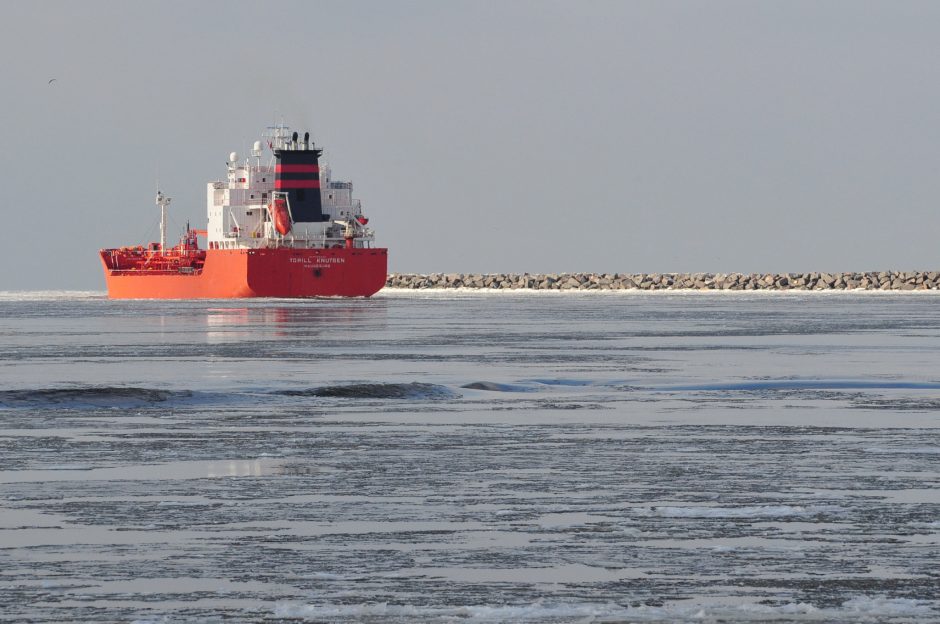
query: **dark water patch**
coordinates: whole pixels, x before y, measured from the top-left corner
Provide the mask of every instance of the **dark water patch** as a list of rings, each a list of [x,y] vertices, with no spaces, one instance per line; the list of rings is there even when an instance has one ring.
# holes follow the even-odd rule
[[[120,408],[141,407],[166,402],[173,399],[190,398],[193,393],[189,391],[173,391],[147,388],[111,386],[85,386],[87,387],[27,389],[0,391],[0,407],[15,408],[57,407],[66,408]]]
[[[608,385],[601,382],[597,382],[588,380],[562,379],[533,379],[528,381],[544,385],[572,387],[580,387],[600,385]]]
[[[299,390],[287,390],[277,393],[285,396],[335,398],[372,399],[426,399],[437,400],[459,398],[459,395],[448,388],[440,385],[416,382],[406,383],[350,384],[328,386]]]
[[[542,401],[538,403],[538,408],[542,409],[557,410],[579,410],[583,409],[592,410],[611,409],[611,407],[596,403],[582,403],[574,402],[552,401]]]
[[[479,390],[495,392],[530,392],[534,390],[534,388],[518,385],[508,384],[486,381],[478,381],[466,384],[460,387],[466,389]]]
[[[861,397],[854,400],[851,407],[859,409],[900,411],[936,411],[940,410],[940,399],[925,399],[903,398],[894,399],[864,398]]]
[[[656,391],[751,391],[784,390],[878,390],[901,389],[917,389],[940,390],[940,383],[932,382],[886,381],[876,380],[803,380],[786,379],[782,380],[760,380],[717,383],[653,387],[649,389]]]

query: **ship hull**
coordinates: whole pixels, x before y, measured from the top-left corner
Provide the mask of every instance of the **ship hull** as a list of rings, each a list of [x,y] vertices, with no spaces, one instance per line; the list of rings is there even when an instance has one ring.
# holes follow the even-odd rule
[[[138,270],[112,270],[107,259],[109,250],[102,250],[101,255],[109,297],[113,299],[220,299],[254,297],[301,298],[318,297],[368,297],[379,291],[385,284],[387,273],[387,250],[380,248],[352,248],[306,249],[277,248],[273,249],[254,249],[206,250],[205,262],[200,271],[191,273]]]

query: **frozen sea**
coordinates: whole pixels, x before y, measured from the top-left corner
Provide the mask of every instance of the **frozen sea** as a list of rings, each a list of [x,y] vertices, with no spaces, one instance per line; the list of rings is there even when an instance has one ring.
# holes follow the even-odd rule
[[[0,293],[0,620],[22,622],[931,622],[940,620],[940,296],[927,293],[443,293],[384,291],[371,300],[111,302],[98,293]]]

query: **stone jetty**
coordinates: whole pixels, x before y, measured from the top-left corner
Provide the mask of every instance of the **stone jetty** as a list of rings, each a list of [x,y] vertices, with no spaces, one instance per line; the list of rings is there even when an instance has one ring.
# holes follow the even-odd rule
[[[788,273],[784,274],[762,273],[751,274],[731,273],[613,273],[507,274],[462,274],[458,273],[408,274],[393,273],[388,275],[386,286],[392,288],[417,289],[482,289],[505,290],[525,289],[538,290],[743,290],[800,290],[804,291],[843,290],[876,290],[889,291],[940,290],[940,271],[920,272],[883,271],[862,273]]]

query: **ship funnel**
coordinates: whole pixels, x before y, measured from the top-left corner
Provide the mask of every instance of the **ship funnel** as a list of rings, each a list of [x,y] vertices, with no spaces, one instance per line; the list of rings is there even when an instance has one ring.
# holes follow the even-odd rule
[[[288,203],[293,221],[303,223],[328,221],[329,217],[323,214],[321,197],[318,159],[322,152],[318,149],[299,149],[298,136],[295,131],[290,147],[274,150],[276,160],[274,190],[287,195]]]
[[[296,150],[298,147],[298,134],[296,131],[292,133],[292,141],[291,139],[292,149]]]
[[[303,147],[305,150],[309,149],[309,132],[305,132],[304,134]]]

